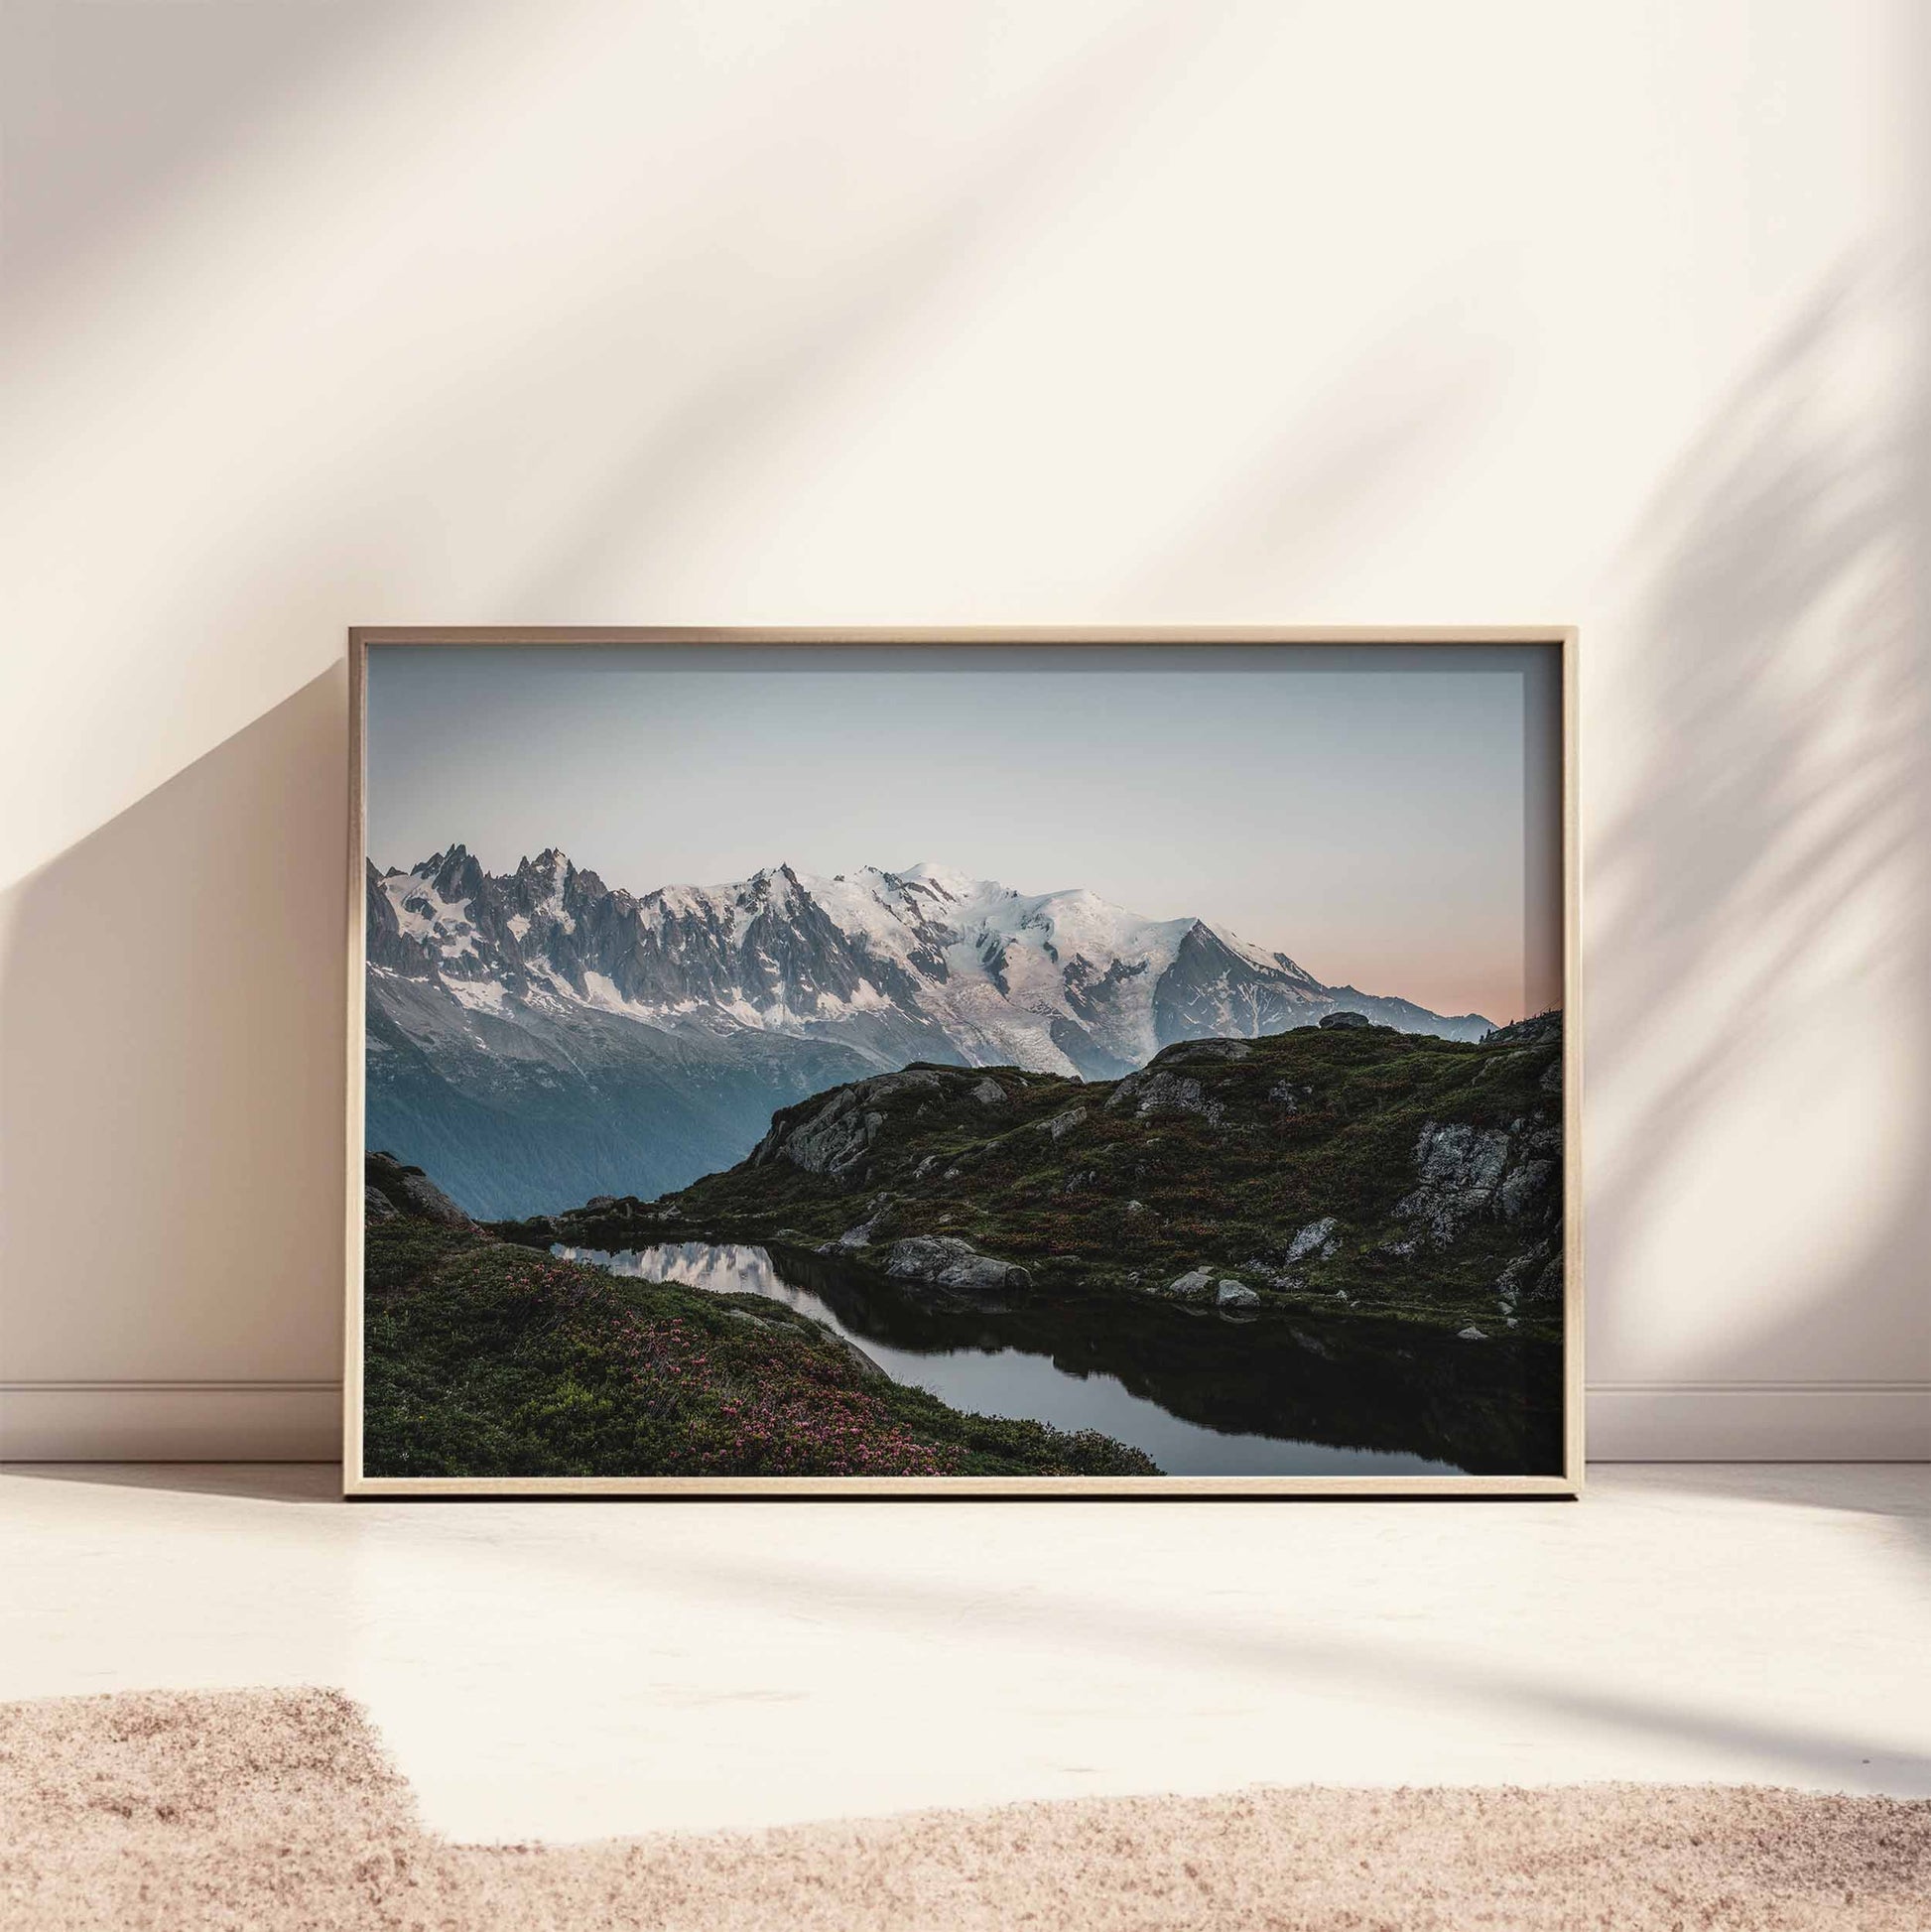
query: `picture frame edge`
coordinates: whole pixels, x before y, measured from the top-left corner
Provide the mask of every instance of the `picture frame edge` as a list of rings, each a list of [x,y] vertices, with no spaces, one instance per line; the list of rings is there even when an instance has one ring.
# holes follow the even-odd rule
[[[1582,846],[1578,692],[1579,624],[1488,625],[843,626],[348,626],[346,637],[349,707],[345,924],[344,1288],[341,1489],[343,1499],[634,1499],[1223,1500],[1574,1500],[1585,1493],[1587,1462],[1583,1202]],[[362,874],[366,863],[367,653],[377,646],[620,646],[653,643],[1080,645],[1239,644],[1434,645],[1544,644],[1559,647],[1563,977],[1564,1176],[1563,1467],[1558,1475],[1423,1477],[837,1477],[809,1478],[692,1477],[369,1477],[363,1469],[363,1183],[366,937]]]

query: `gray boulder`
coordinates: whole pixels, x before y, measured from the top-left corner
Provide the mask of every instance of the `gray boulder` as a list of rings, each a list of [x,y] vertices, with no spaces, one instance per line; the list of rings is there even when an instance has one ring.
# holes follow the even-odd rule
[[[365,1223],[369,1224],[398,1219],[399,1211],[377,1187],[368,1184],[364,1189]]]
[[[1196,1267],[1153,1291],[1173,1299],[1193,1299],[1208,1294],[1214,1287],[1215,1277],[1210,1269]]]
[[[1285,1258],[1289,1266],[1306,1261],[1331,1259],[1339,1252],[1341,1243],[1336,1233],[1339,1224],[1336,1216],[1325,1216],[1299,1229],[1288,1245]]]
[[[958,1236],[916,1235],[903,1237],[891,1244],[884,1270],[890,1277],[966,1292],[1024,1291],[1032,1286],[1027,1269],[978,1253],[969,1242]]]
[[[909,1093],[929,1093],[940,1089],[946,1084],[941,1075],[932,1069],[914,1068],[875,1078],[862,1084],[863,1096],[868,1103],[883,1104]]]
[[[1230,1279],[1221,1279],[1216,1286],[1216,1305],[1222,1308],[1249,1308],[1259,1306],[1261,1298],[1255,1290],[1237,1281]]]
[[[1176,1044],[1160,1052],[1150,1064],[1151,1068],[1165,1069],[1190,1065],[1245,1061],[1253,1050],[1248,1042],[1230,1038],[1214,1038]]]
[[[1367,1028],[1372,1024],[1366,1015],[1353,1010],[1338,1010],[1322,1017],[1318,1023],[1321,1028],[1333,1030],[1340,1029]]]

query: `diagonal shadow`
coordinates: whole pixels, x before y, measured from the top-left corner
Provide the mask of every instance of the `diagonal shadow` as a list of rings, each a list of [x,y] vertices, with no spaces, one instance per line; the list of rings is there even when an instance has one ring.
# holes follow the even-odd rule
[[[0,249],[11,304],[39,300],[46,285],[127,249],[162,210],[189,199],[204,175],[225,165],[304,95],[347,87],[356,66],[377,60],[413,10],[390,0],[280,0],[271,8],[245,0],[198,0],[194,6],[156,6],[141,0],[10,0],[0,11],[0,126],[6,130],[5,210]]]
[[[1384,1641],[1308,1634],[1250,1635],[1109,1595],[1102,1605],[1065,1593],[1029,1592],[1019,1616],[1027,1626],[1161,1669],[1178,1653],[1205,1648],[1260,1678],[1293,1677],[1380,1694],[1402,1684],[1425,1696],[1448,1692],[1469,1708],[1515,1707],[1637,1738],[1662,1738],[1777,1761],[1787,1777],[1828,1780],[1853,1775],[1857,1766],[1881,1761],[1890,1788],[1931,1795],[1931,1748],[1913,1750],[1812,1727],[1746,1719],[1708,1707],[1602,1692],[1578,1676],[1405,1649]],[[679,1587],[710,1597],[720,1589],[850,1623],[900,1627],[908,1619],[926,1626],[937,1643],[956,1638],[964,1599],[952,1589],[881,1575],[876,1568],[817,1575],[758,1557],[681,1556],[660,1548],[651,1557],[652,1587]]]
[[[1923,1293],[1931,1224],[1922,1179],[1931,1155],[1931,774],[1923,751],[1931,715],[1931,657],[1919,550],[1928,525],[1923,412],[1879,393],[1864,409],[1846,407],[1847,369],[1877,335],[1914,325],[1923,301],[1916,277],[1857,264],[1820,293],[1768,353],[1685,462],[1635,549],[1649,592],[1614,691],[1596,689],[1620,742],[1637,748],[1623,807],[1589,839],[1593,1069],[1621,1130],[1592,1157],[1592,1259],[1599,1282],[1641,1278],[1643,1255],[1683,1226],[1674,1199],[1684,1174],[1712,1169],[1767,1102],[1782,1107],[1770,1156],[1786,1179],[1778,1206],[1813,1268],[1777,1314],[1726,1330],[1671,1365],[1677,1375],[1828,1374],[1846,1337],[1872,1330],[1907,1340],[1895,1373],[1927,1384],[1925,1454],[1931,1455],[1931,1333]],[[1888,1093],[1888,1113],[1863,1119],[1867,1145],[1808,1140],[1807,1095],[1775,1092],[1764,1071],[1823,1022],[1853,1048],[1881,1029],[1881,1056],[1814,1058],[1818,1076]],[[1605,1352],[1640,1357],[1636,1295],[1599,1301],[1594,1321]],[[1703,1263],[1743,1307],[1749,1294],[1714,1242]],[[1802,1223],[1805,1207],[1830,1219],[1827,1258]],[[1811,1165],[1843,1180],[1836,1192],[1809,1185]],[[1873,1162],[1886,1163],[1883,1187],[1864,1184]]]
[[[1277,594],[1275,586],[1319,561],[1347,555],[1372,531],[1377,544],[1386,544],[1411,503],[1431,501],[1505,386],[1505,366],[1492,343],[1442,335],[1437,316],[1422,314],[1366,348],[1269,438],[1254,458],[1233,473],[1209,506],[1136,576],[1131,607],[1152,614],[1171,608],[1184,620],[1196,614],[1202,583],[1209,584],[1217,607]],[[1255,615],[1278,620],[1282,614],[1262,600]]]
[[[577,509],[503,592],[509,610],[551,613],[577,604],[621,563],[633,580],[651,554],[674,544],[677,519],[712,476],[740,471],[746,451],[777,442],[791,415],[824,404],[844,377],[887,354],[894,339],[905,334],[1042,208],[1077,192],[1083,176],[1107,164],[1192,56],[1225,38],[1226,23],[1206,9],[1178,15],[1149,4],[1136,8],[1086,47],[943,192],[870,239],[861,259],[830,265],[811,290],[788,289],[784,326],[767,337],[753,327],[732,361],[666,398],[657,384],[638,386],[633,433],[605,474],[583,480]],[[676,263],[667,263],[640,282],[628,315],[641,339],[648,319],[679,298]],[[710,197],[709,219],[757,197],[762,157],[754,156]]]
[[[0,896],[0,1379],[300,1375],[338,1358],[340,1261],[341,934],[337,893],[345,813],[344,689],[339,669],[312,683]],[[566,602],[613,557],[649,549],[665,508],[819,393],[837,368],[857,365],[1060,170],[1103,155],[1211,22],[1165,22],[1149,7],[1129,16],[1035,100],[1007,138],[978,153],[939,205],[871,247],[864,273],[834,279],[837,293],[798,322],[788,308],[754,360],[651,374],[636,390],[643,428],[617,476],[585,479],[579,519],[527,553],[495,616]],[[204,632],[222,637],[261,621],[260,577],[208,584]],[[686,195],[694,229],[726,211],[714,183]],[[242,50],[206,85],[269,84]],[[298,33],[269,63],[291,79],[315,51]],[[527,331],[531,362],[555,358],[555,337],[539,316]],[[648,309],[671,267],[622,278]],[[466,391],[450,405],[470,416],[489,399]],[[184,131],[178,177],[193,166]]]
[[[338,1360],[340,1328],[346,734],[345,679],[340,667],[318,678],[0,898],[0,1380],[287,1378]]]

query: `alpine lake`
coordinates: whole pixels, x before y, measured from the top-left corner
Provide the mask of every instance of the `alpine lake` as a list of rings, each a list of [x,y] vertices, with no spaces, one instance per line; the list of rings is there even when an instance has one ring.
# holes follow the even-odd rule
[[[807,1248],[692,1240],[613,1251],[557,1245],[554,1254],[628,1278],[671,1281],[708,1292],[761,1295],[815,1319],[845,1338],[897,1382],[921,1387],[960,1411],[1095,1430],[1146,1453],[1165,1474],[1180,1476],[1541,1475],[1561,1469],[1561,1352],[1551,1345],[1498,1335],[1477,1342],[1423,1326],[1365,1317],[1228,1313],[1113,1296],[966,1305]]]

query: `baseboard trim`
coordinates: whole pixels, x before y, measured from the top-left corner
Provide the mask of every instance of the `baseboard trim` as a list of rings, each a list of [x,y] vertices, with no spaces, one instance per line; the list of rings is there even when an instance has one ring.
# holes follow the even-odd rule
[[[333,1381],[41,1381],[0,1382],[0,1462],[204,1461],[215,1462],[333,1462],[340,1452],[340,1383]],[[1588,1448],[1591,1462],[1931,1461],[1931,1382],[1903,1381],[1756,1382],[1620,1382],[1592,1384],[1588,1396]]]
[[[1587,1431],[1589,1460],[1608,1462],[1856,1461],[1902,1462],[1931,1461],[1931,1381],[1844,1381],[1822,1382],[1593,1382],[1588,1391]]]
[[[309,1462],[337,1460],[341,1449],[341,1386],[339,1381],[272,1380],[244,1381],[58,1381],[0,1382],[0,1460],[19,1462]]]

